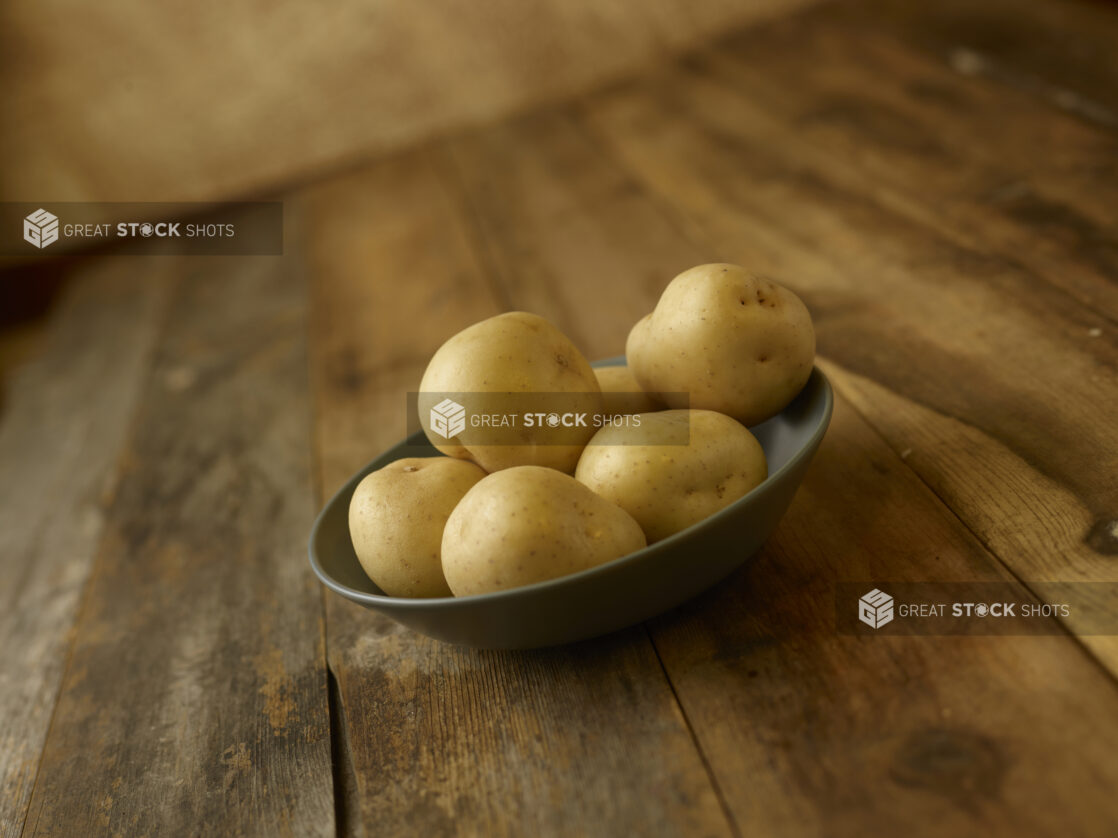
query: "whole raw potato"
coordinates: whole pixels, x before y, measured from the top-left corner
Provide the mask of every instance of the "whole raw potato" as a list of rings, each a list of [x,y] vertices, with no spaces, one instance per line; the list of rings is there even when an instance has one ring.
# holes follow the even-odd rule
[[[441,457],[399,459],[366,476],[356,487],[349,506],[349,529],[356,554],[367,575],[388,595],[403,597],[430,597],[451,596],[451,591],[442,573],[441,548],[443,529],[452,511],[468,490],[485,477],[485,472],[473,463]]]
[[[640,427],[606,427],[599,430],[584,451],[576,470],[576,479],[607,500],[627,511],[641,526],[650,544],[699,522],[748,493],[767,477],[767,462],[761,446],[749,430],[735,420],[723,414],[706,410],[670,410],[639,415]],[[667,444],[684,439],[688,444]]]
[[[437,449],[453,457],[473,460],[489,472],[520,465],[541,465],[572,473],[584,445],[594,431],[592,419],[583,425],[551,427],[539,419],[529,428],[520,416],[516,425],[495,431],[472,424],[482,417],[536,411],[545,416],[555,415],[592,417],[601,410],[602,398],[598,382],[588,362],[566,336],[542,317],[524,312],[511,312],[486,319],[461,331],[443,344],[430,360],[420,385],[418,407],[425,434]],[[449,393],[466,407],[469,419],[464,429],[446,439],[426,420]]]
[[[604,414],[611,416],[632,414],[659,410],[664,406],[659,399],[643,390],[627,366],[598,367],[593,370],[602,392]]]
[[[450,516],[443,534],[442,549],[443,571],[453,593],[459,596],[500,591],[571,574],[596,566],[646,547],[643,531],[628,513],[598,496],[570,476],[551,469],[535,466],[512,467],[489,475],[468,491]]]
[[[812,372],[816,340],[809,311],[794,293],[770,280],[751,275],[744,268],[730,264],[706,264],[682,272],[669,283],[653,312],[636,323],[629,335],[626,349],[628,363],[643,390],[660,393],[671,408],[687,407],[714,410],[732,416],[746,425],[755,425],[777,414],[800,392]],[[689,393],[689,403],[684,403],[683,393]]]

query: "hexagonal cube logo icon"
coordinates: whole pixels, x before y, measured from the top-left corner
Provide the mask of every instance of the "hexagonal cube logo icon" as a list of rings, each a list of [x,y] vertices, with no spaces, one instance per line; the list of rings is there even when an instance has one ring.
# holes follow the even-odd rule
[[[892,597],[884,592],[876,588],[859,598],[858,612],[859,620],[875,629],[882,627],[893,620],[894,614],[894,601]]]
[[[461,433],[465,428],[465,407],[447,398],[434,406],[430,412],[430,426],[433,431],[444,438],[449,439]]]
[[[58,239],[59,222],[57,216],[41,208],[24,218],[23,237],[27,242],[40,249],[47,247]]]

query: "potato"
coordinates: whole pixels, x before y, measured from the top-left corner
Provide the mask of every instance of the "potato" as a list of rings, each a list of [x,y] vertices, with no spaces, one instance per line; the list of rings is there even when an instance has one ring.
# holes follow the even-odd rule
[[[638,415],[640,427],[612,426],[599,429],[581,456],[574,476],[601,497],[625,509],[641,526],[650,544],[701,521],[741,497],[760,484],[767,475],[766,457],[758,441],[743,425],[728,416],[709,410],[671,410]],[[688,444],[667,444],[686,438]]]
[[[659,410],[665,406],[653,394],[647,393],[643,390],[627,366],[617,366],[593,368],[603,396],[603,413],[608,416],[626,415]]]
[[[601,411],[602,396],[591,366],[568,338],[546,320],[528,312],[511,312],[484,320],[452,336],[433,356],[421,381],[418,405],[426,436],[436,448],[450,456],[473,460],[489,472],[520,465],[541,465],[572,473],[584,445],[594,431],[593,416]],[[525,410],[539,411],[541,415],[583,416],[584,425],[572,427],[551,427],[539,420],[530,428],[520,414],[518,425],[497,432],[471,424],[475,417],[513,413],[522,414]],[[447,394],[459,393],[471,419],[464,429],[446,439],[426,419]]]
[[[444,526],[452,511],[468,490],[485,477],[485,472],[473,463],[442,457],[399,459],[366,476],[357,486],[349,505],[349,527],[354,548],[361,565],[372,581],[388,595],[403,597],[428,597],[451,596],[451,591],[443,575],[440,554]]]
[[[661,393],[670,408],[688,407],[713,410],[730,415],[746,425],[755,425],[780,412],[805,385],[813,366],[815,339],[809,311],[794,293],[772,281],[754,276],[738,265],[708,264],[686,270],[670,281],[653,312],[638,322],[629,333],[626,350],[628,363],[643,390]]]
[[[555,470],[536,466],[512,467],[487,476],[468,491],[451,514],[443,534],[442,549],[443,571],[453,593],[460,596],[505,590],[582,571],[644,548],[645,538],[638,523],[621,508],[600,498],[572,477]]]

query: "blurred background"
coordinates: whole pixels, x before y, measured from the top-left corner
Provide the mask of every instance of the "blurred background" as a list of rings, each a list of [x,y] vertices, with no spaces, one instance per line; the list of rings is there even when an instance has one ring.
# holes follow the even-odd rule
[[[554,0],[550,2],[431,0],[350,0],[321,7],[286,0],[168,4],[125,0],[96,4],[67,0],[44,0],[35,4],[3,3],[0,14],[0,202],[213,202],[275,196],[346,168],[472,124],[478,124],[619,80],[748,24],[791,12],[810,0],[607,0]],[[70,245],[62,241],[50,250],[23,249],[0,258],[0,375],[4,376],[35,351],[42,324],[64,278],[80,272]],[[90,209],[92,219],[114,222],[112,207]]]

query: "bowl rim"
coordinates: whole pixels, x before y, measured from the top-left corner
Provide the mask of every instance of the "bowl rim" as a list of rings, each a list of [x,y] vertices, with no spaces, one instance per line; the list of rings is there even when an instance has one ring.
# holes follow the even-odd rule
[[[366,475],[371,464],[393,449],[423,435],[423,431],[417,431],[379,454],[347,479],[322,507],[316,516],[308,541],[308,555],[313,572],[326,587],[347,599],[369,606],[410,611],[467,608],[478,604],[493,603],[578,583],[599,575],[612,572],[623,566],[640,562],[650,556],[673,548],[700,529],[709,526],[735,513],[738,509],[776,485],[780,476],[796,467],[804,458],[811,456],[828,429],[833,412],[834,396],[829,380],[818,366],[814,365],[808,380],[793,401],[813,384],[820,388],[823,401],[823,414],[807,440],[779,469],[767,475],[764,481],[737,500],[702,520],[660,541],[608,562],[575,573],[501,591],[461,596],[419,598],[397,597],[360,591],[339,582],[326,572],[319,562],[315,545],[327,513],[358,478]],[[620,366],[625,363],[624,355],[593,362],[594,367]],[[436,451],[435,456],[447,456]]]

